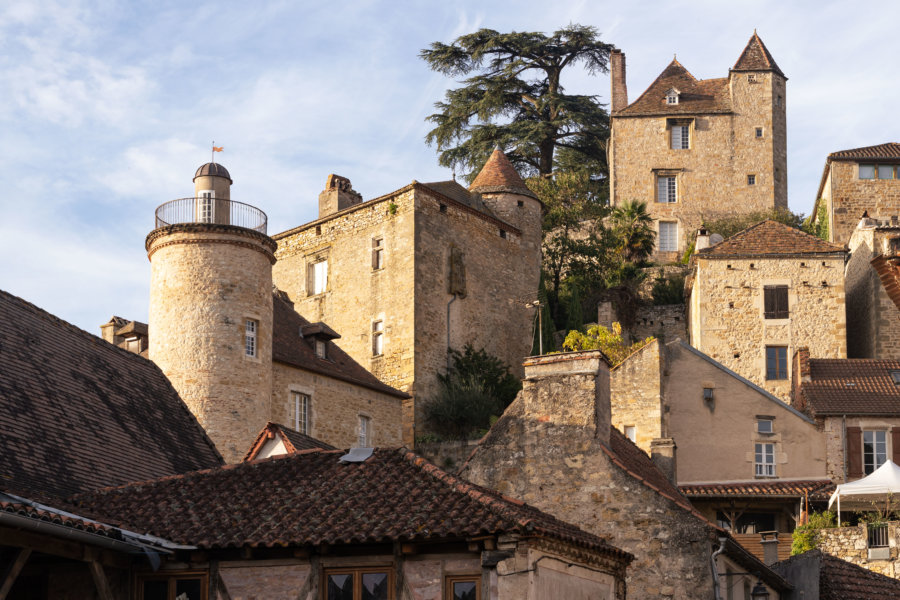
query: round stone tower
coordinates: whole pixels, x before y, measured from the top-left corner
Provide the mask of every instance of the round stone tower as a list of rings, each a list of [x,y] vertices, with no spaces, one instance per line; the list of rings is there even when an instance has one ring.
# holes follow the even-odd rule
[[[210,162],[196,170],[194,196],[167,202],[156,209],[156,227],[147,237],[145,246],[151,263],[151,285],[149,318],[150,358],[161,368],[228,462],[238,462],[268,420],[272,385],[272,272],[276,243],[266,235],[267,216],[259,209],[230,199],[231,176],[223,166]]]

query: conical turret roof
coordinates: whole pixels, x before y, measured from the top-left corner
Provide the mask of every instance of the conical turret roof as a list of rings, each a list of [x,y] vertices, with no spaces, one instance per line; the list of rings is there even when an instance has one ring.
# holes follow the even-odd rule
[[[755,31],[732,69],[734,71],[772,71],[783,77],[786,77],[774,60],[772,56],[756,32]]]
[[[530,191],[506,156],[499,148],[495,148],[484,166],[470,186],[468,191],[480,193],[513,193],[536,198],[535,194]]]

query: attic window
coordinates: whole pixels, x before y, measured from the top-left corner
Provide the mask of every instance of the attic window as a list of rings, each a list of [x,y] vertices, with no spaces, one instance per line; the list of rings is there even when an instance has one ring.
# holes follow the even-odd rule
[[[321,359],[327,358],[327,347],[326,342],[320,339],[315,339],[315,352],[317,357]]]
[[[894,385],[900,385],[900,371],[891,371],[890,374]]]
[[[440,212],[445,213],[447,210],[447,205],[443,204],[440,204],[439,207]]]
[[[504,229],[500,229],[499,232],[500,237],[505,239],[507,237],[507,233]]]
[[[666,105],[677,105],[679,102],[679,95],[677,91],[671,90],[666,94]]]

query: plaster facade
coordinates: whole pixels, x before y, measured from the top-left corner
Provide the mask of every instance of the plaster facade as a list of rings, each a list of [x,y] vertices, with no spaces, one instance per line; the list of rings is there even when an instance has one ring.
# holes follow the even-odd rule
[[[900,235],[900,222],[863,219],[853,231],[849,241],[850,255],[846,266],[847,340],[849,358],[900,359],[900,312],[887,292],[871,262],[876,256],[884,254],[890,255],[889,240]]]

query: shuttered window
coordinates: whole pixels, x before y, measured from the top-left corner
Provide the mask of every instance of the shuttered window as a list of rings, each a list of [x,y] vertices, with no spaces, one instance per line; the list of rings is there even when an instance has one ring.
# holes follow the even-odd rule
[[[847,478],[850,480],[858,479],[863,476],[862,455],[862,432],[860,427],[846,427],[847,453],[846,461],[847,467]]]
[[[664,203],[675,203],[677,198],[677,185],[675,176],[659,176],[658,181],[657,202]]]
[[[785,319],[789,317],[788,304],[788,286],[784,285],[770,285],[764,287],[764,319]]]
[[[866,475],[870,474],[887,461],[887,431],[881,430],[877,431],[863,431],[863,468]]]
[[[677,223],[660,221],[659,226],[658,249],[660,252],[677,251]]]

